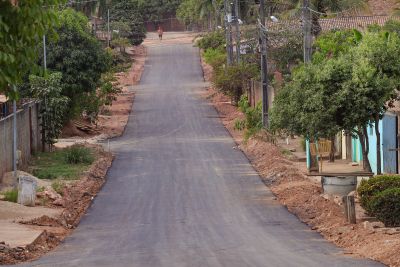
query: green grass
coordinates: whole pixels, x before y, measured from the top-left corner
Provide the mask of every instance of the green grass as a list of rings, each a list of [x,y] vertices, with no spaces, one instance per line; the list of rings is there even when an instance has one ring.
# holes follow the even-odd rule
[[[32,161],[30,168],[35,176],[41,179],[64,179],[69,180],[78,179],[84,171],[86,171],[94,160],[93,152],[89,149],[82,152],[81,149],[78,153],[72,152],[69,148],[61,150],[57,150],[53,152],[46,152],[38,153]],[[77,160],[80,163],[74,164],[68,162],[72,162],[71,158],[71,154],[73,155],[77,154],[85,159],[82,161]]]
[[[58,194],[63,195],[63,190],[65,186],[65,182],[59,180],[55,180],[51,185],[55,192],[56,191]]]
[[[14,189],[7,191],[3,193],[4,197],[4,200],[7,201],[17,203],[18,199],[18,191],[17,189]]]

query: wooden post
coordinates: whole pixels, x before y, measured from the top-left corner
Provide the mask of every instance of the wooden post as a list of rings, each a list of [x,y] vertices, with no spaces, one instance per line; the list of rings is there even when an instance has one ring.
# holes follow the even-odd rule
[[[349,223],[356,224],[356,220],[355,203],[354,196],[350,195],[346,196],[342,197],[344,208],[346,221],[347,220]]]

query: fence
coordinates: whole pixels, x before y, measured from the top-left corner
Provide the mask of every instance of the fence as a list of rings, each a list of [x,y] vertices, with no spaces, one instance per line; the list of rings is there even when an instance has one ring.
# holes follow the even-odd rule
[[[33,153],[41,150],[41,132],[39,116],[39,103],[35,101],[31,101],[22,105],[17,112],[17,148],[20,152],[20,159],[18,165],[19,169],[26,166]],[[0,180],[6,172],[12,171],[13,165],[13,115],[10,115],[0,120]]]

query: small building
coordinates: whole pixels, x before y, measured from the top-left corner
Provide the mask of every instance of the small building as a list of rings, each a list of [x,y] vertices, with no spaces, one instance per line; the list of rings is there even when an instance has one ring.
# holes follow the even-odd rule
[[[381,147],[381,173],[399,173],[399,164],[397,146],[398,148],[398,117],[393,111],[388,111],[380,121],[379,124]],[[357,136],[350,138],[346,136],[343,136],[342,141],[342,158],[345,159],[362,164],[363,158],[361,144]],[[368,157],[373,172],[377,174],[377,138],[374,125],[368,126],[369,152]]]

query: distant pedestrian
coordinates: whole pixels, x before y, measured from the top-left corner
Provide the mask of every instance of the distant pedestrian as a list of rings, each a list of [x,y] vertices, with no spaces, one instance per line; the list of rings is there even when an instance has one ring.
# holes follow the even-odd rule
[[[163,30],[161,26],[159,26],[157,32],[158,32],[159,40],[162,40],[163,32]]]

